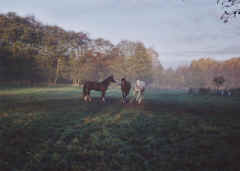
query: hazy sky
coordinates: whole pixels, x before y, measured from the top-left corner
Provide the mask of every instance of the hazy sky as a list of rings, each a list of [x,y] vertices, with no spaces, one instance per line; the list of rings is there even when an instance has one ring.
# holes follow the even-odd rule
[[[1,2],[0,13],[5,13],[11,11],[18,12],[16,13],[23,16],[30,15],[35,15],[38,20],[45,24],[56,25],[60,26],[67,30],[84,31],[89,33],[92,38],[101,37],[110,40],[115,44],[122,40],[126,39],[136,41],[141,41],[149,47],[152,47],[158,51],[161,63],[166,67],[172,66],[174,67],[180,64],[187,64],[190,60],[202,57],[210,57],[221,60],[240,56],[240,18],[232,20],[229,24],[225,24],[219,19],[221,14],[221,8],[216,6],[216,0],[181,0],[60,0],[43,0],[39,1],[27,0],[9,0]]]

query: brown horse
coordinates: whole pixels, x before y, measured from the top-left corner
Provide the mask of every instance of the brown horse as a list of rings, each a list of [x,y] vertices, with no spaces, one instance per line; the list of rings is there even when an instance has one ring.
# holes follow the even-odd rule
[[[131,87],[131,86],[130,82],[126,81],[125,77],[124,79],[123,77],[121,80],[121,87],[122,95],[123,103],[124,105],[127,101],[127,99],[126,98],[130,91]]]
[[[105,99],[105,93],[108,88],[108,87],[112,81],[114,84],[116,81],[114,79],[113,75],[112,75],[110,76],[101,82],[89,81],[85,82],[83,88],[83,97],[85,101],[87,101],[91,102],[90,92],[91,90],[100,91],[102,92],[102,94],[101,98],[104,103]]]

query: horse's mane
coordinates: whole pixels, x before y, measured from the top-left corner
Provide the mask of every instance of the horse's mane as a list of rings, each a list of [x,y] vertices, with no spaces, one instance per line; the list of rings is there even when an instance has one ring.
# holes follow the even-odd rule
[[[102,83],[106,83],[110,81],[108,80],[113,76],[110,76],[108,77],[102,81]]]

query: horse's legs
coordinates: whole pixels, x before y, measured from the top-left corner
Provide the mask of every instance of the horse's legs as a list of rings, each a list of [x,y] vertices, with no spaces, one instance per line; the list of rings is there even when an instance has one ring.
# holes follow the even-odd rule
[[[139,97],[139,91],[136,91],[135,96],[136,101],[138,101]]]
[[[84,101],[89,102],[93,101],[92,100],[91,96],[90,95],[90,91],[88,89],[88,91],[84,93],[84,98],[83,96],[84,100]]]
[[[88,100],[88,96],[86,95],[84,95],[84,101],[87,101]]]
[[[141,95],[141,91],[137,91],[137,95],[136,100],[140,105],[142,99]]]
[[[102,91],[102,95],[101,98],[104,103],[105,101],[105,91]]]
[[[88,89],[86,84],[84,84],[83,89],[83,97],[84,101],[88,102],[86,101],[88,101],[89,89]]]
[[[84,93],[83,96],[84,101],[88,101],[88,94],[86,93]]]
[[[142,101],[144,97],[144,91],[140,91],[139,94],[138,104],[140,104]]]
[[[92,100],[91,96],[89,94],[88,96],[89,102],[93,101]]]
[[[124,104],[126,102],[125,99],[126,95],[125,97],[125,92],[123,90],[122,95],[122,103]]]
[[[90,103],[92,100],[91,96],[90,95],[90,91],[88,91],[87,94],[87,98]]]
[[[140,95],[138,99],[138,103],[139,105],[142,101],[142,97],[143,98],[141,94]]]

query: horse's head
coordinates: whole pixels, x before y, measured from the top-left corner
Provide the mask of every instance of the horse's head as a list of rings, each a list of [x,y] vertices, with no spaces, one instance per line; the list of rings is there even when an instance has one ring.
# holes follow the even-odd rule
[[[124,86],[126,84],[126,80],[127,79],[123,78],[121,80],[121,86]]]
[[[145,88],[146,87],[146,83],[143,81],[137,80],[135,85],[137,89],[141,89],[141,90]]]
[[[137,86],[140,86],[141,82],[142,81],[138,80],[136,82]]]
[[[115,83],[116,81],[115,82],[114,77],[115,76],[111,75],[108,80],[111,82]]]

